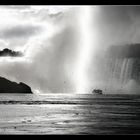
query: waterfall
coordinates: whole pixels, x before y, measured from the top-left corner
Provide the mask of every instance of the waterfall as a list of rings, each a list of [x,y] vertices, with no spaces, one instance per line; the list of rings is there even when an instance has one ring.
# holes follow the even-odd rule
[[[138,59],[130,58],[109,58],[111,59],[107,59],[106,66],[107,64],[106,69],[107,67],[106,72],[106,76],[109,78],[107,87],[111,89],[112,90],[124,90],[125,88],[125,90],[129,87],[126,85],[130,85],[130,81],[131,83],[131,85],[133,80],[134,82],[132,83],[138,83],[140,78],[139,77],[140,74],[139,69],[140,71],[138,63],[137,65],[135,64],[138,60],[139,63],[139,60]],[[132,88],[134,87],[130,87]],[[131,89],[133,90],[135,89]]]
[[[134,60],[130,58],[125,58],[123,61],[124,65],[121,70],[121,74],[120,79],[121,77],[121,82],[122,84],[126,84],[132,77],[131,78],[132,74],[133,62]]]

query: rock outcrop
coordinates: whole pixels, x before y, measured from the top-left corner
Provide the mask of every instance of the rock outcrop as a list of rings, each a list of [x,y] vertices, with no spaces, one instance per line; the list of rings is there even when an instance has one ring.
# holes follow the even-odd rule
[[[27,85],[21,82],[19,84],[15,82],[10,81],[2,77],[0,77],[0,93],[24,93],[31,94],[32,93],[31,88]]]

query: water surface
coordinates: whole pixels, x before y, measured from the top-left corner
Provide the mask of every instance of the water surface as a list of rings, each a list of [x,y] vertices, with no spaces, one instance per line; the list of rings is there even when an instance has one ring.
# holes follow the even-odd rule
[[[49,94],[41,95],[29,94],[31,95],[25,94],[0,94],[0,134],[140,134],[140,95],[126,95],[128,94],[122,95],[121,94],[115,95],[103,95],[81,94]]]

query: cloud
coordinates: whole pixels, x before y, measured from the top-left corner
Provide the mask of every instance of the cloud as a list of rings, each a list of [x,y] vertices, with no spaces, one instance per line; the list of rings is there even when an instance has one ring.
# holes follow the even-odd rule
[[[7,39],[18,38],[16,39],[22,38],[26,38],[40,33],[41,29],[37,26],[25,25],[16,25],[16,26],[8,28],[8,26],[6,29],[2,29],[0,33],[0,38],[4,39],[3,38]]]
[[[0,8],[13,9],[20,9],[18,10],[23,9],[28,9],[32,7],[28,5],[2,5]]]
[[[0,57],[8,57],[6,56],[15,57],[21,57],[22,55],[22,53],[20,52],[13,51],[6,48],[7,49],[2,49],[4,50],[0,51]]]
[[[38,36],[42,34],[43,32],[43,27],[38,25],[23,24],[19,25],[20,24],[16,25],[5,28],[0,29],[0,41],[1,45],[0,48],[3,49],[6,47],[7,48],[14,50],[19,50],[23,51],[25,49],[24,47],[28,42],[30,39],[36,36]]]
[[[10,6],[1,6],[0,9],[0,19],[4,19],[0,22],[0,36],[1,44],[0,48],[3,49],[5,48],[5,45],[7,45],[7,48],[15,50],[19,50],[21,47],[22,51],[23,51],[32,39],[33,41],[35,36],[37,36],[39,39],[41,35],[42,37],[42,33],[47,32],[43,35],[47,38],[50,34],[50,32],[54,32],[53,30],[53,26],[61,26],[57,28],[59,28],[61,29],[64,23],[63,19],[66,19],[66,15],[64,18],[63,12],[64,14],[66,10],[64,9],[70,9],[68,8],[64,8],[60,6],[57,8],[58,7],[53,8],[53,6],[27,6],[21,5],[23,6],[8,5]],[[57,29],[54,27],[54,31],[55,30]]]
[[[12,23],[11,25],[4,28],[0,28],[1,32],[0,34],[0,38],[8,43],[8,47],[6,48],[10,48],[13,50],[17,49],[21,51],[25,54],[23,57],[17,58],[0,58],[0,67],[3,67],[0,70],[0,75],[5,77],[10,80],[17,82],[23,82],[27,84],[32,87],[33,91],[38,90],[41,92],[72,92],[73,84],[70,78],[72,71],[71,71],[68,76],[67,71],[72,65],[71,61],[74,60],[75,54],[74,47],[75,49],[75,39],[76,29],[72,27],[75,23],[71,22],[68,16],[71,16],[71,14],[67,13],[68,14],[61,18],[54,18],[58,17],[57,12],[50,12],[53,13],[53,19],[49,14],[50,18],[43,18],[46,16],[48,17],[48,13],[45,13],[45,10],[43,8],[36,12],[33,13],[28,11],[27,13],[23,12],[19,18],[19,13],[11,19],[17,21]],[[18,20],[22,17],[24,17],[22,21]]]
[[[4,20],[0,24],[0,34],[1,44],[13,50],[19,49],[23,51],[25,55],[21,58],[13,59],[5,58],[7,59],[0,59],[0,75],[4,76],[8,79],[18,82],[23,82],[27,84],[33,88],[31,89],[38,90],[41,92],[75,92],[75,86],[73,81],[74,77],[73,75],[77,56],[80,52],[80,48],[78,52],[77,44],[79,40],[79,29],[77,19],[77,11],[68,7],[55,7],[44,6],[36,7],[31,6],[29,7],[12,7],[6,8],[10,10],[4,12],[0,14],[0,18]],[[103,70],[101,66],[104,58],[102,54],[104,53],[108,46],[128,43],[139,43],[140,31],[139,27],[140,23],[140,20],[139,16],[140,12],[139,7],[109,6],[98,6],[96,7],[92,7],[96,9],[93,14],[93,19],[94,25],[90,32],[96,33],[97,43],[95,47],[97,52],[92,52],[97,55],[95,60],[93,56],[93,59],[88,71],[89,77],[92,86],[94,81],[98,81],[101,75],[102,77]],[[4,14],[6,18],[4,19]],[[1,7],[0,11],[2,11]]]
[[[98,17],[97,21],[98,25],[97,27],[100,34],[100,37],[104,44],[107,44],[108,41],[108,45],[115,43],[121,44],[126,43],[133,43],[131,42],[137,43],[135,42],[140,43],[139,39],[140,35],[140,31],[139,27],[140,23],[140,19],[139,14],[140,16],[140,10],[139,6],[101,6],[100,8],[100,12],[98,13]]]

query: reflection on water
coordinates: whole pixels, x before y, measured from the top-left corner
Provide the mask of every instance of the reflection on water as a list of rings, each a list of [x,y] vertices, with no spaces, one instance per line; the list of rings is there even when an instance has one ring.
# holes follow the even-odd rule
[[[0,111],[3,113],[0,113],[0,134],[140,134],[140,95],[96,95],[88,94],[84,95],[76,94],[61,94],[57,95],[52,94],[40,95],[22,95],[14,94],[10,95],[8,94],[2,95],[1,93],[0,98]],[[3,104],[2,101],[7,101],[7,104]],[[11,101],[16,101],[13,105]]]

